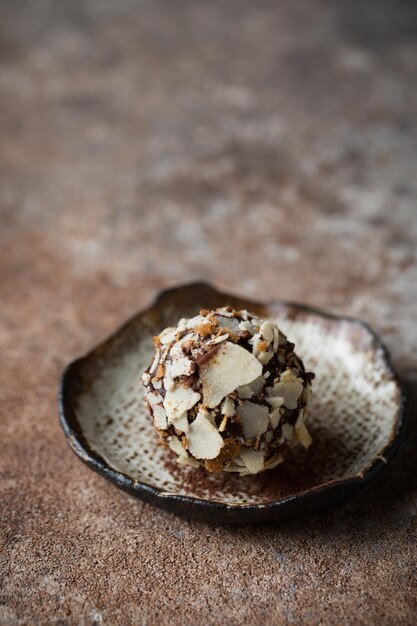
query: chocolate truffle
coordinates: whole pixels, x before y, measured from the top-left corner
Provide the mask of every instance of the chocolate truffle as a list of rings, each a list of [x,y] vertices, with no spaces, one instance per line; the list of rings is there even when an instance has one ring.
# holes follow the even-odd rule
[[[312,441],[305,422],[314,374],[306,372],[302,360],[294,353],[294,344],[290,343],[275,323],[269,320],[262,321],[247,311],[226,307],[213,310],[201,310],[199,315],[191,319],[181,319],[176,327],[165,328],[154,340],[155,354],[151,364],[141,378],[146,389],[145,401],[149,408],[155,429],[166,444],[176,453],[178,463],[204,467],[210,472],[228,471],[243,474],[255,474],[274,467],[283,461],[285,450],[301,443],[306,449]]]

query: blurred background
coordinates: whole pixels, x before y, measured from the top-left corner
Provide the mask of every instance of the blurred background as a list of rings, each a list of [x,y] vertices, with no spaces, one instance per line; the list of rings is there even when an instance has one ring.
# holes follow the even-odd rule
[[[220,287],[260,298],[291,298],[365,317],[388,336],[393,324],[416,352],[417,334],[412,337],[402,327],[416,313],[417,254],[416,163],[417,3],[410,1],[371,0],[367,2],[304,0],[300,2],[250,1],[73,0],[1,1],[0,94],[1,239],[3,286],[10,281],[15,318],[39,315],[47,299],[51,323],[77,321],[89,339],[98,317],[130,314],[163,286],[196,279],[211,280]]]
[[[96,612],[102,591],[112,589],[113,619],[125,601],[123,579],[133,587],[152,581],[136,562],[137,512],[141,511],[143,528],[154,529],[161,554],[169,554],[170,544],[163,545],[164,525],[189,538],[188,524],[130,501],[82,467],[67,450],[55,413],[56,390],[61,371],[70,360],[90,348],[150,300],[160,288],[194,280],[209,280],[219,288],[259,299],[292,299],[363,318],[381,333],[403,375],[417,388],[417,3],[413,0],[174,0],[0,0],[0,351],[7,356],[7,368],[0,368],[2,427],[0,450],[4,471],[10,565],[4,623],[36,623],[55,607],[64,623],[103,624]],[[352,598],[361,597],[368,611],[366,623],[412,623],[415,616],[415,551],[402,542],[416,503],[391,503],[392,492],[402,493],[398,480],[373,498],[374,515],[368,525],[349,512],[337,522],[340,535],[332,533],[330,522],[315,525],[317,544],[312,550],[311,597],[274,590],[298,624],[309,606],[314,624],[318,598],[337,597],[335,624],[354,612],[327,573],[321,550],[351,562],[354,570],[373,573],[365,578],[368,597],[361,596],[364,579],[352,583]],[[248,558],[256,562],[257,550],[284,549],[278,535],[223,534],[234,555],[245,541]],[[223,607],[268,607],[268,594],[256,595],[263,584],[258,576],[244,603],[241,596],[222,598]],[[391,537],[385,564],[373,580],[377,548],[367,543],[377,528]],[[287,568],[284,578],[297,584],[302,572],[272,556],[269,566],[278,582],[280,566]],[[91,566],[87,543],[100,560],[97,587],[90,588]],[[196,531],[188,545],[205,559],[206,534]],[[402,484],[417,490],[415,467],[401,467]],[[303,528],[293,525],[286,545],[305,546]],[[91,524],[79,517],[84,506],[103,514]],[[66,588],[74,594],[67,604],[75,620],[61,607]],[[343,536],[355,529],[357,553]],[[408,589],[409,600],[398,599],[397,588]],[[142,597],[149,611],[152,588]],[[127,575],[123,559],[128,559],[132,579]],[[78,543],[79,527],[88,542]],[[379,589],[384,590],[384,606],[379,601]],[[389,519],[384,503],[396,516]]]

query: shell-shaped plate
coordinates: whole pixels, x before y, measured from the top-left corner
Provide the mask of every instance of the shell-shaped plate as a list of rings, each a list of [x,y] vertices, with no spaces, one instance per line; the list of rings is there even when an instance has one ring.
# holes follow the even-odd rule
[[[400,384],[384,347],[368,326],[357,320],[335,316],[299,304],[283,302],[258,303],[217,291],[207,284],[191,284],[162,292],[153,305],[142,311],[95,349],[69,365],[63,374],[60,391],[60,419],[68,442],[77,455],[93,469],[132,495],[187,517],[225,523],[268,522],[319,509],[339,502],[363,488],[390,460],[399,442],[404,412],[404,399]],[[294,344],[307,369],[317,374],[313,384],[314,397],[307,423],[314,442],[308,451],[297,448],[288,452],[284,463],[273,470],[257,476],[240,476],[227,473],[210,475],[204,470],[178,465],[174,454],[159,443],[144,403],[140,376],[149,363],[153,352],[152,337],[167,325],[175,325],[180,317],[192,317],[202,308],[213,308],[227,305],[251,310],[260,317],[274,320]]]

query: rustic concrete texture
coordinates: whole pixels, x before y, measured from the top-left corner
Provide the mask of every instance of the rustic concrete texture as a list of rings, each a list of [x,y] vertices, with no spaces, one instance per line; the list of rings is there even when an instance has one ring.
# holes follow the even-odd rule
[[[403,452],[366,495],[336,510],[273,527],[223,528],[188,522],[127,497],[83,466],[67,448],[56,417],[56,389],[63,365],[101,339],[166,285],[198,278],[209,279],[224,288],[252,296],[296,299],[365,318],[384,336],[411,393],[417,381],[417,221],[416,130],[417,22],[415,1],[332,2],[305,0],[298,2],[112,0],[6,1],[0,4],[1,175],[0,338],[3,366],[0,371],[2,582],[0,624],[414,624],[417,618],[417,480],[415,402],[411,412]]]

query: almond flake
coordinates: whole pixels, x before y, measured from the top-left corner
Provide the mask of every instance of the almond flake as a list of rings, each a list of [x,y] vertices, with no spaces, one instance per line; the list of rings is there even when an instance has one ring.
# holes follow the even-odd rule
[[[204,363],[200,368],[200,378],[202,383],[204,404],[210,408],[216,407],[227,394],[231,393],[241,386],[250,383],[262,374],[262,367],[258,360],[249,352],[239,345],[229,342],[224,342],[210,360]]]
[[[282,425],[282,435],[284,436],[285,440],[290,441],[293,439],[294,429],[294,427],[290,424],[286,423]]]
[[[279,332],[277,327],[275,325],[273,333],[274,334],[273,345],[273,352],[276,353],[279,345]]]
[[[167,363],[167,373],[170,377],[175,378],[185,375],[186,376],[190,376],[194,372],[195,368],[195,363],[183,354],[181,357],[173,359]]]
[[[239,456],[240,456],[249,472],[250,473],[255,474],[263,470],[264,466],[264,453],[262,450],[256,451],[251,448],[242,445]]]
[[[153,361],[149,369],[149,374],[151,374],[152,375],[156,370],[158,366],[159,362],[160,355],[160,351],[158,350],[157,350]]]
[[[216,309],[215,313],[216,313],[225,317],[230,317],[228,318],[234,317],[234,311],[228,311],[226,307],[222,307],[217,309]]]
[[[240,335],[241,334],[239,326],[239,322],[236,318],[232,317],[226,317],[222,315],[216,315],[216,319],[219,327],[229,330],[233,333]]]
[[[278,408],[274,408],[269,414],[269,419],[272,429],[276,429],[279,423],[281,416],[281,410]]]
[[[268,352],[262,352],[257,355],[258,360],[264,365],[267,365],[272,358],[274,353],[266,351]]]
[[[260,351],[258,349],[258,344],[263,341],[262,337],[261,336],[259,333],[256,333],[251,339],[250,338],[248,343],[253,346],[253,353],[255,354]]]
[[[189,333],[178,341],[170,348],[169,349],[169,355],[173,360],[175,359],[179,359],[183,357],[184,357],[183,348],[183,344],[194,337],[196,337],[195,333]]]
[[[166,390],[169,391],[173,389],[175,385],[174,379],[167,375],[166,375],[163,380],[163,383]]]
[[[259,319],[255,316],[250,319],[251,324],[255,327],[256,332],[259,332],[260,327],[260,323],[261,323]]]
[[[157,392],[148,392],[145,397],[146,397],[147,402],[152,406],[162,402],[163,400],[162,396]]]
[[[223,445],[223,439],[217,430],[203,414],[199,412],[195,420],[189,426],[189,432],[187,438],[188,449],[195,458],[202,459],[213,459],[218,456]]]
[[[295,429],[295,434],[298,440],[306,450],[312,443],[312,438],[307,428],[304,423],[302,423],[297,427]]]
[[[167,327],[160,333],[158,337],[161,343],[161,344],[165,345],[174,342],[176,339],[177,332],[177,328],[171,327]]]
[[[188,457],[187,453],[184,449],[181,442],[176,437],[172,436],[168,438],[168,444],[171,449],[172,450],[181,458]]]
[[[269,422],[269,412],[267,407],[256,404],[249,401],[244,401],[236,410],[236,414],[242,418],[243,435],[245,439],[252,439],[262,435],[267,430]]]
[[[268,321],[264,321],[261,325],[260,327],[260,331],[265,341],[269,344],[273,342],[274,336],[274,326],[272,322]]]
[[[255,330],[254,326],[248,321],[243,321],[239,323],[239,329],[244,332],[248,331],[247,332],[251,333],[251,335],[254,335],[256,331]]]
[[[181,318],[177,326],[177,332],[183,332],[185,329],[186,331],[188,319],[184,318]]]
[[[151,375],[147,372],[144,372],[142,376],[141,375],[141,380],[145,386],[149,385],[151,379]]]
[[[166,413],[162,405],[158,404],[152,407],[153,416],[154,420],[154,426],[159,429],[163,429],[162,430],[167,428],[167,418]]]
[[[277,408],[282,406],[284,402],[284,398],[280,397],[267,397],[266,400],[273,408]]]
[[[224,334],[217,337],[206,342],[208,346],[209,345],[212,345],[220,343],[228,339],[229,337],[229,335],[228,334]]]
[[[224,431],[226,428],[228,419],[229,419],[227,415],[225,415],[219,427],[219,432],[224,432]]]
[[[172,420],[172,423],[176,430],[180,431],[179,432],[187,434],[189,429],[189,426],[187,418],[187,412],[184,412],[183,414],[176,418]]]
[[[197,325],[207,323],[207,318],[201,315],[198,315],[188,320],[186,326],[187,329],[192,329],[196,327]]]
[[[229,417],[233,416],[235,413],[235,405],[232,399],[230,398],[225,398],[221,405],[221,412],[224,416]]]
[[[169,420],[170,421],[178,417],[183,413],[193,407],[201,397],[199,393],[194,392],[190,387],[186,387],[183,385],[179,384],[173,389],[167,391],[163,404]]]
[[[303,395],[303,400],[306,407],[308,406],[311,400],[312,396],[312,391],[311,386],[309,383],[304,390]]]
[[[254,392],[250,385],[245,385],[238,388],[238,397],[241,399],[251,399],[254,394]]]
[[[274,385],[269,395],[282,397],[284,400],[283,404],[286,408],[291,409],[297,408],[297,402],[299,397],[303,391],[303,381],[294,374],[291,369],[287,369],[281,376],[279,382]]]
[[[258,395],[262,391],[265,384],[265,380],[263,376],[260,376],[251,383],[247,385],[242,386],[237,389],[239,398],[244,399],[249,399],[254,395]]]
[[[304,424],[304,411],[305,410],[301,409],[298,415],[297,419],[295,423],[295,428],[299,428],[299,427],[303,422]]]
[[[161,356],[160,360],[160,364],[163,364],[165,361],[167,356],[170,349],[170,347],[169,346],[165,348]]]

